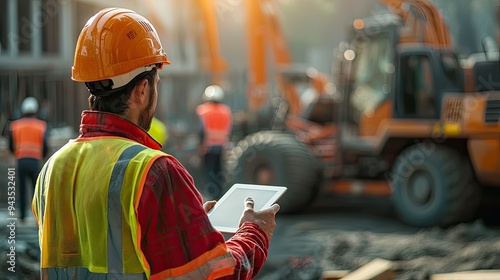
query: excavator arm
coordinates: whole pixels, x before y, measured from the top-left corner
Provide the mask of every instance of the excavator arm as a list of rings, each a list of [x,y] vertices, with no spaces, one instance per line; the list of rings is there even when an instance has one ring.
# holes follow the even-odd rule
[[[404,32],[402,32],[400,39],[402,43],[424,43],[429,44],[441,49],[452,49],[452,42],[449,30],[447,25],[436,6],[428,0],[378,0],[383,4],[387,6],[390,11],[400,16],[404,24]]]
[[[200,42],[205,42],[205,47],[200,48],[199,53],[199,57],[203,69],[212,75],[212,83],[220,85],[222,81],[222,75],[227,69],[227,65],[220,51],[219,37],[216,13],[212,0],[187,0],[186,3],[192,16],[197,28],[195,30]],[[161,22],[159,12],[154,3],[153,0],[146,0],[145,3],[150,15],[151,21],[159,28],[160,33],[164,34],[165,31]]]
[[[247,93],[250,111],[255,112],[261,109],[269,102],[269,88],[267,68],[268,47],[271,51],[274,63],[275,77],[278,87],[288,105],[288,114],[299,115],[301,111],[300,97],[295,86],[284,69],[292,65],[291,56],[279,22],[275,0],[245,0],[244,5],[246,20],[248,71],[248,86]],[[197,27],[196,31],[200,42],[205,42],[206,47],[199,48],[199,56],[203,69],[212,74],[212,84],[222,84],[222,75],[227,69],[226,63],[220,52],[219,36],[217,25],[217,18],[213,0],[186,0],[190,13]],[[323,93],[327,80],[324,75],[318,73],[315,77],[310,77],[311,83],[316,89],[319,94]],[[152,20],[160,22],[158,12],[152,0],[147,0],[146,5],[151,15]],[[155,24],[161,28],[162,24]]]
[[[309,80],[312,86],[318,94],[324,94],[328,80],[327,75],[314,71],[314,75],[310,75],[307,71],[293,70],[293,64],[289,50],[282,30],[278,18],[275,0],[245,0],[245,10],[247,21],[248,63],[248,73],[249,77],[248,96],[251,111],[256,111],[263,107],[268,101],[268,93],[269,89],[266,60],[268,46],[271,50],[274,63],[275,77],[278,87],[282,94],[288,105],[288,114],[298,116],[302,111],[300,97],[295,84],[295,80]]]
[[[245,0],[245,8],[247,23],[248,59],[249,83],[248,94],[250,110],[257,111],[268,102],[268,85],[266,68],[267,46],[271,47],[273,59],[275,63],[277,84],[288,103],[290,113],[297,114],[300,110],[300,104],[299,95],[293,85],[287,83],[280,70],[284,67],[291,65],[291,57],[277,17],[275,3],[271,0]]]
[[[202,22],[201,26],[202,32],[199,32],[200,40],[202,42],[207,42],[208,48],[204,51],[208,51],[208,55],[201,56],[208,58],[205,68],[213,75],[213,84],[221,84],[222,80],[221,76],[227,69],[226,63],[220,52],[219,36],[218,32],[217,23],[216,12],[214,8],[212,0],[190,0],[195,3],[191,6],[199,8],[198,9],[199,22]]]

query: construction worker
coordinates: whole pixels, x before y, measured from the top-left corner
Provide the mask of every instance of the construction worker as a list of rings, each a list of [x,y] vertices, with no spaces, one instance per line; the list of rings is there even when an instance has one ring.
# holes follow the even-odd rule
[[[10,124],[9,136],[9,148],[14,154],[17,161],[17,169],[19,181],[18,189],[16,200],[20,203],[18,208],[20,214],[19,219],[23,222],[25,221],[27,204],[28,198],[26,197],[28,192],[34,191],[36,180],[40,171],[41,165],[41,160],[46,156],[48,151],[47,136],[47,126],[46,122],[35,117],[39,107],[36,97],[26,97],[21,104],[21,111],[22,117]]]
[[[224,97],[224,91],[219,85],[211,85],[206,88],[203,94],[202,99],[204,103],[199,105],[196,110],[201,122],[200,137],[200,150],[204,158],[205,178],[205,184],[204,191],[206,195],[214,199],[219,198],[222,194],[222,179],[221,168],[222,156],[224,149],[228,143],[232,124],[232,116],[230,108],[226,105],[221,103]]]
[[[214,205],[214,201],[203,203],[201,194],[197,190],[189,173],[175,158],[160,151],[160,145],[147,134],[156,108],[158,96],[157,87],[160,79],[157,71],[170,62],[167,58],[155,29],[147,19],[133,11],[120,8],[106,8],[92,17],[83,28],[77,41],[72,74],[72,80],[85,83],[90,93],[89,109],[82,113],[79,138],[70,141],[50,158],[40,172],[33,201],[33,211],[38,222],[41,251],[41,279],[216,279],[250,279],[258,273],[264,262],[275,225],[275,215],[279,209],[278,204],[259,212],[253,210],[253,199],[245,199],[246,210],[242,213],[239,230],[226,242],[223,235],[212,227],[206,213]]]

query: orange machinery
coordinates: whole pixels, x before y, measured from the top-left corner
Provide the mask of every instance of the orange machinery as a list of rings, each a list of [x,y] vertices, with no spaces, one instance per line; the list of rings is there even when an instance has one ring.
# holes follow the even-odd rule
[[[436,48],[448,49],[452,49],[452,41],[448,27],[438,10],[430,1],[410,0],[380,0],[380,2],[387,6],[390,10],[401,18],[405,25],[405,27],[400,34],[399,44],[417,43],[421,43],[430,45]],[[357,20],[355,28],[363,28],[361,21]]]
[[[195,32],[199,42],[204,42],[203,47],[199,48],[198,47],[200,63],[203,70],[210,73],[212,77],[212,84],[220,85],[223,79],[223,75],[227,70],[227,64],[220,51],[219,35],[218,31],[216,9],[215,11],[213,0],[187,0],[182,3],[187,6],[189,11],[188,16],[190,17],[189,20],[195,23],[195,27],[193,31]],[[165,34],[164,26],[161,22],[159,11],[152,0],[148,0],[144,2],[150,14],[151,21],[154,23],[160,34]]]
[[[245,7],[248,62],[248,90],[247,94],[249,103],[250,112],[254,114],[266,106],[269,106],[269,92],[271,87],[268,80],[267,67],[268,69],[267,52],[270,48],[275,70],[275,80],[282,98],[285,101],[282,107],[277,109],[278,113],[285,111],[287,115],[296,116],[300,116],[305,109],[301,103],[300,99],[300,95],[296,87],[296,82],[306,82],[320,95],[325,93],[328,80],[326,75],[317,71],[308,71],[295,66],[293,62],[282,30],[279,21],[277,13],[278,8],[275,0],[244,0]],[[276,119],[280,119],[279,115]]]
[[[267,52],[270,48],[274,66],[274,77],[282,98],[280,104],[275,105],[272,123],[269,117],[265,118],[266,124],[255,125],[258,130],[269,129],[285,129],[293,131],[297,136],[307,141],[332,134],[332,128],[317,125],[303,117],[310,114],[310,107],[306,102],[301,102],[301,94],[297,89],[297,83],[305,83],[314,92],[315,98],[325,98],[328,94],[329,77],[311,67],[305,69],[295,65],[292,60],[277,14],[278,7],[275,0],[245,0],[245,8],[248,49],[248,89],[247,93],[249,104],[250,114],[257,115],[270,108],[269,93],[271,86],[268,80],[268,70]]]
[[[244,0],[243,4],[246,20],[246,37],[247,41],[248,75],[247,95],[249,106],[248,114],[255,115],[271,106],[269,98],[271,85],[268,79],[268,57],[273,57],[275,79],[285,107],[288,114],[295,115],[300,115],[305,108],[301,108],[300,96],[296,88],[296,82],[306,82],[320,94],[325,93],[328,80],[327,75],[314,70],[306,73],[306,69],[294,67],[278,18],[275,0]],[[203,46],[198,48],[202,68],[212,75],[212,83],[222,85],[223,75],[227,69],[227,65],[221,53],[217,23],[216,3],[212,0],[187,0],[186,5],[189,9],[190,19],[197,25],[195,30],[199,42],[207,42]],[[160,22],[158,12],[152,1],[148,0],[146,3],[151,15],[153,22]],[[271,52],[271,56],[267,56],[269,48]],[[161,28],[162,24],[154,24]],[[267,124],[272,120],[266,120]],[[247,118],[252,119],[253,115]]]
[[[312,202],[322,184],[329,191],[338,194],[391,196],[396,211],[404,222],[417,226],[449,225],[473,219],[481,201],[481,192],[500,187],[500,100],[498,54],[474,54],[466,59],[459,58],[452,44],[448,27],[436,6],[427,0],[380,0],[393,13],[376,15],[355,21],[347,43],[342,45],[337,64],[337,88],[340,92],[340,98],[319,98],[307,120],[311,122],[305,135],[318,134],[322,137],[299,137],[297,126],[292,126],[295,133],[266,131],[251,135],[237,146],[229,161],[229,171],[235,181],[285,185],[290,189],[280,202],[283,212],[298,211]]]
[[[296,83],[307,83],[319,95],[326,93],[328,81],[327,75],[316,71],[309,71],[313,68],[303,69],[294,65],[282,30],[279,22],[275,0],[245,0],[243,4],[246,20],[247,58],[247,74],[248,78],[247,95],[249,110],[246,114],[245,122],[254,121],[249,125],[256,129],[268,129],[272,127],[282,127],[285,116],[300,116],[305,110],[300,100],[300,94],[297,90]],[[194,0],[198,16],[198,21],[204,31],[200,33],[202,42],[208,41],[208,55],[199,56],[210,66],[205,68],[216,78],[215,83],[220,83],[221,74],[226,68],[219,50],[219,39],[217,31],[217,23],[213,2],[209,0]],[[276,108],[272,108],[273,104],[269,103],[271,85],[268,79],[268,57],[272,57],[274,76],[282,102]],[[271,116],[264,114],[270,109],[277,112]],[[254,117],[263,113],[262,117]]]
[[[268,44],[272,49],[272,53],[276,67],[278,71],[276,77],[277,83],[280,89],[285,95],[285,99],[289,101],[290,111],[297,115],[299,109],[299,96],[294,87],[286,83],[284,77],[278,73],[282,68],[291,65],[291,57],[277,18],[275,3],[271,0],[261,0],[257,1],[247,0],[245,4],[248,52],[248,70],[249,80],[248,93],[250,110],[254,112],[257,111],[267,104],[269,95],[269,85],[267,77],[267,54]]]
[[[344,155],[351,156],[341,161],[343,171],[355,165],[361,170],[372,170],[370,175],[362,171],[350,177],[357,178],[377,179],[378,185],[387,183],[386,191],[391,197],[397,213],[406,223],[418,226],[448,225],[472,219],[481,201],[481,192],[493,187],[500,187],[500,180],[497,175],[500,171],[500,127],[498,123],[500,115],[500,85],[482,83],[485,76],[499,80],[498,54],[494,60],[483,54],[473,54],[464,60],[460,59],[453,46],[448,26],[434,4],[426,0],[380,0],[398,17],[384,16],[355,21],[349,48],[344,51],[356,53],[356,58],[341,58],[340,63],[343,72],[339,81],[344,95],[343,101],[339,106],[339,147]],[[365,166],[362,162],[369,159],[371,163]],[[370,183],[365,190],[370,194]],[[332,188],[337,189],[334,182]]]
[[[197,16],[199,19],[195,22],[198,22],[202,31],[198,33],[200,38],[200,42],[207,42],[207,48],[201,48],[200,52],[204,52],[208,54],[201,54],[200,57],[203,58],[203,67],[212,74],[212,83],[214,84],[221,85],[222,81],[222,75],[227,69],[226,63],[220,52],[219,38],[217,25],[216,12],[213,6],[213,1],[209,0],[195,0],[196,4],[191,6],[197,7]]]

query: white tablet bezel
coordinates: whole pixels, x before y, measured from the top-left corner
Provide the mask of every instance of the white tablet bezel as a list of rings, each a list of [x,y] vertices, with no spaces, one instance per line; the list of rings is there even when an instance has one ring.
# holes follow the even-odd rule
[[[275,192],[273,196],[268,199],[260,209],[254,209],[255,211],[259,211],[263,209],[268,208],[271,206],[286,192],[287,188],[282,186],[259,185],[253,184],[242,184],[238,183],[233,185],[217,202],[215,205],[208,213],[209,219],[212,214],[217,212],[221,205],[227,203],[238,203],[244,206],[244,201],[234,201],[228,200],[233,192],[238,189],[253,190],[257,190],[261,191],[263,190],[267,190]],[[228,227],[224,226],[216,225],[212,223],[212,226],[221,232],[226,233],[235,233],[238,228],[238,223],[233,227]]]

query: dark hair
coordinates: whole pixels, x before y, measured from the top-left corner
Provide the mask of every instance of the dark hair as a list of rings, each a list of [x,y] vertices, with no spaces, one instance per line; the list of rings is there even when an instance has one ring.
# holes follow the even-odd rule
[[[144,79],[147,79],[148,83],[151,88],[154,88],[154,78],[157,71],[155,67],[154,69],[142,73],[137,76],[130,82],[121,89],[110,94],[102,94],[98,95],[91,94],[88,99],[89,107],[90,110],[106,112],[117,114],[123,114],[129,107],[129,101],[132,91],[137,84],[139,82]]]

